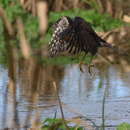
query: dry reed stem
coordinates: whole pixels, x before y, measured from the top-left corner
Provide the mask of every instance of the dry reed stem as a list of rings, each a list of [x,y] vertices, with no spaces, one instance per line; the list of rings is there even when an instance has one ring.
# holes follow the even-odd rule
[[[32,82],[30,87],[32,88],[32,93],[31,100],[32,98],[32,103],[35,103],[37,101],[38,97],[37,92],[36,94],[38,87],[38,82],[40,77],[38,76],[40,76],[40,72],[41,70],[38,63],[38,60],[33,58],[32,63],[32,68],[33,66],[31,76],[31,82]],[[47,14],[47,10],[48,6],[47,8],[47,3],[43,1],[44,2],[37,2],[36,9],[37,9],[37,13],[39,20],[39,28],[41,36],[42,36],[42,34],[44,39],[44,35],[46,31],[48,22]],[[30,120],[31,118],[31,113],[29,113],[28,118],[27,116],[26,121]],[[36,124],[33,123],[35,127]]]
[[[74,8],[78,8],[79,2],[79,0],[74,0],[73,5]]]
[[[30,10],[31,8],[31,0],[28,0],[25,4],[24,2],[22,3],[21,3],[25,9],[26,9],[26,8]]]
[[[32,12],[33,16],[36,16],[36,0],[32,0],[31,2],[32,6]]]
[[[55,0],[54,5],[56,11],[61,11],[62,7],[64,4],[63,0],[58,1],[60,0]],[[57,7],[57,5],[58,5],[58,6]]]
[[[130,23],[130,16],[126,15],[123,16],[123,21],[129,23]]]
[[[5,12],[3,8],[0,7],[0,16],[3,22],[5,27],[8,32],[9,35],[12,36],[14,35],[14,31],[12,26],[7,17]]]
[[[30,86],[27,87],[30,87],[31,91],[30,100],[31,98],[31,102],[34,106],[35,104],[38,100],[39,98],[39,94],[37,93],[38,91],[38,86],[39,80],[41,69],[39,66],[37,59],[32,58],[28,60],[30,65],[29,69],[30,68],[28,71],[30,71],[29,75],[30,79],[31,83],[30,81]],[[32,111],[28,113],[26,118],[25,121],[26,126],[28,122],[31,121],[32,117]],[[33,127],[37,127],[37,123],[36,122],[35,124],[33,120],[32,125]],[[38,113],[37,117],[35,118],[38,120],[40,114]],[[35,106],[36,108],[37,110],[37,106]]]
[[[14,29],[12,25],[8,19],[5,12],[3,8],[0,7],[0,16],[2,20],[4,27],[4,34],[5,46],[7,55],[7,59],[9,68],[9,79],[8,88],[11,92],[13,100],[13,111],[12,113],[14,114],[12,122],[12,126],[15,127],[17,127],[18,129],[19,126],[16,109],[17,108],[16,95],[16,62],[17,56],[16,58],[17,49],[13,45],[12,41],[13,43],[12,39],[16,38],[15,37]],[[5,119],[6,121],[6,116]]]
[[[20,0],[20,2],[23,8],[29,11],[31,11],[34,16],[36,15],[36,1],[34,0]]]
[[[117,29],[114,29],[105,33],[101,36],[103,39],[107,39],[108,37],[114,33],[115,33],[119,32],[119,28],[115,28]]]
[[[105,108],[106,98],[108,91],[108,89],[106,85],[105,88],[102,102],[102,130],[105,130]]]
[[[16,53],[14,49],[15,49],[12,45],[14,44],[10,43],[13,41],[11,41],[14,37],[14,31],[13,27],[7,17],[5,12],[3,8],[0,7],[0,16],[2,20],[4,27],[4,36],[6,48],[8,57],[9,73],[10,82],[8,83],[11,85],[9,85],[12,89],[12,86],[15,87],[15,59],[16,61],[15,57],[16,58],[14,54]],[[13,86],[12,84],[13,81]]]
[[[40,34],[44,36],[45,33],[47,29],[48,23],[48,18],[47,13],[48,9],[47,2],[43,1],[39,1],[41,2],[37,2],[36,6],[37,10],[37,15],[39,19],[39,28]]]
[[[38,130],[39,128],[40,130],[40,124],[41,126],[40,121],[40,113],[37,109],[35,116],[34,115],[34,120],[32,122],[32,128],[34,128]]]
[[[31,48],[26,38],[24,31],[24,26],[22,22],[21,18],[18,18],[16,22],[17,22],[17,28],[19,36],[20,42],[20,47],[22,52],[22,56],[23,55],[25,59],[29,59],[30,58],[32,53]]]
[[[102,58],[103,61],[110,65],[114,63],[109,59],[109,58],[104,56],[100,54],[96,54],[98,55],[98,57]]]

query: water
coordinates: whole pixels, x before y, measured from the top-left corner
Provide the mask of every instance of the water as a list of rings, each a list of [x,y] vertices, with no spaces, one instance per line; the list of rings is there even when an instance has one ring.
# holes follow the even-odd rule
[[[29,86],[29,81],[30,77],[26,74],[26,70],[19,71],[19,76],[17,82],[17,89],[14,95],[12,91],[8,86],[8,71],[1,66],[0,67],[0,124],[0,128],[13,128],[15,124],[15,126],[20,125],[20,127],[30,127],[34,122],[38,123],[42,121],[47,117],[53,118],[56,111],[57,111],[57,117],[61,117],[57,99],[55,95],[55,90],[52,84],[52,80],[56,82],[61,101],[62,101],[65,118],[70,118],[79,116],[83,115],[92,120],[99,127],[102,123],[102,104],[104,92],[105,91],[107,92],[105,106],[105,125],[111,128],[123,122],[127,122],[130,123],[130,72],[124,72],[120,66],[114,66],[114,65],[107,67],[98,68],[94,68],[92,76],[90,75],[85,67],[83,68],[85,72],[84,73],[80,72],[78,65],[68,65],[66,66],[57,66],[42,68],[40,72],[39,86],[34,92]],[[35,99],[32,100],[34,95]]]

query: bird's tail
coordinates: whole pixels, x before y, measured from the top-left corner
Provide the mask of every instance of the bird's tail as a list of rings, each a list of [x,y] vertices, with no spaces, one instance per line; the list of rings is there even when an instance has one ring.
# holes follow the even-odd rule
[[[101,47],[107,47],[112,49],[113,51],[114,52],[118,54],[118,55],[125,56],[129,56],[129,54],[125,51],[117,46],[116,46],[113,44],[108,43],[104,41],[100,42]]]
[[[101,41],[100,43],[101,47],[115,48],[114,47],[114,45],[106,42],[105,41]]]

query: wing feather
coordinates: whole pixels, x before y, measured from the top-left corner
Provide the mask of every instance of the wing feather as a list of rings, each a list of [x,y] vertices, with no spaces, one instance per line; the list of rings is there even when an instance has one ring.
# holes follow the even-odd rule
[[[60,18],[54,25],[54,31],[51,42],[50,43],[49,47],[50,55],[53,56],[54,56],[60,53],[61,52],[67,51],[72,54],[77,54],[82,52],[83,51],[86,53],[90,52],[93,55],[95,55],[97,51],[98,47],[105,46],[107,47],[109,45],[105,41],[98,36],[91,26],[90,23],[87,22],[83,19],[79,17],[74,17],[76,18],[72,19],[68,17],[62,17],[64,18]]]

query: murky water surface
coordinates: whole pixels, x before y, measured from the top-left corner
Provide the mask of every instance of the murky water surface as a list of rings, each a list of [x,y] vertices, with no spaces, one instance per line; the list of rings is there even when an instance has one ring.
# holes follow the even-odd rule
[[[19,71],[19,76],[17,81],[17,85],[16,94],[13,93],[12,89],[8,87],[8,71],[1,66],[0,67],[0,124],[0,128],[5,127],[13,127],[14,123],[16,125],[20,124],[21,127],[29,127],[35,121],[39,122],[43,120],[47,117],[54,117],[55,112],[57,112],[57,117],[61,117],[57,100],[57,98],[55,95],[55,90],[52,84],[52,81],[55,81],[57,85],[60,98],[63,104],[63,107],[65,118],[77,117],[83,115],[95,122],[96,125],[99,126],[102,124],[102,103],[103,99],[104,91],[106,91],[105,114],[105,124],[111,128],[123,122],[127,122],[130,123],[130,72],[123,72],[120,66],[113,66],[98,68],[94,68],[92,77],[84,67],[85,73],[80,72],[78,65],[68,65],[64,67],[62,66],[55,66],[46,68],[41,70],[41,74],[39,84],[39,88],[32,91],[32,88],[29,87],[29,78],[26,74],[26,70]]]

